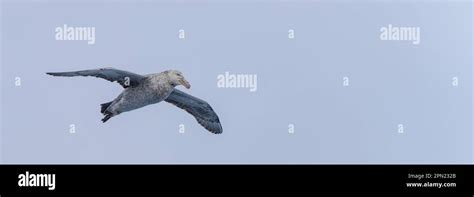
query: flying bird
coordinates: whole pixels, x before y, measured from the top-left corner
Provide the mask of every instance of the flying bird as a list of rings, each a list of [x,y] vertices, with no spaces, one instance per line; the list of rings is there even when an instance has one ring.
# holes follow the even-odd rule
[[[164,100],[186,111],[195,117],[198,123],[211,132],[215,134],[220,134],[223,130],[217,115],[207,102],[174,88],[179,85],[182,85],[188,89],[191,87],[190,83],[186,80],[181,72],[176,70],[168,70],[158,73],[143,75],[137,74],[130,72],[113,68],[101,68],[96,69],[66,72],[47,72],[48,75],[65,77],[84,76],[91,76],[101,78],[113,82],[117,82],[125,89],[112,101],[101,104],[101,113],[105,116],[102,120],[104,123],[113,117],[122,113],[140,108],[152,104],[158,103]]]

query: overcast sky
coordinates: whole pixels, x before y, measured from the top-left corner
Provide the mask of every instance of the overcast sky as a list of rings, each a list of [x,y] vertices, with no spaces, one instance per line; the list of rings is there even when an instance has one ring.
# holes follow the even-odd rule
[[[4,1],[2,9],[2,57],[1,154],[3,163],[472,163],[473,153],[472,140],[472,2],[464,1],[392,3],[371,1],[354,3],[339,1],[258,2],[254,3],[230,1],[223,3],[212,1],[180,2],[169,1],[132,3],[126,1],[93,3],[41,1]],[[191,115],[167,103],[161,103],[122,114],[102,124],[99,104],[115,99],[122,89],[119,85],[95,78],[60,78],[49,76],[44,72],[78,70],[110,66],[142,74],[158,72],[168,69],[180,69],[193,87],[189,89],[179,88],[210,103],[220,118],[224,131],[222,135],[211,134],[201,127]],[[409,41],[380,41],[380,28],[390,25],[401,27],[419,27],[421,44],[415,45]],[[55,28],[64,26],[95,27],[95,43],[90,45],[85,41],[55,41]],[[253,92],[246,88],[218,88],[217,76],[224,73],[257,75],[258,90]],[[178,38],[180,28],[185,31],[185,39]],[[185,125],[185,133],[179,133],[179,124]],[[19,77],[21,85],[15,87],[15,77]],[[294,39],[289,39],[289,29],[294,31]],[[453,86],[454,77],[458,78],[458,87]],[[343,87],[344,76],[350,84]],[[75,133],[70,132],[71,123],[75,128]],[[294,125],[294,133],[288,133]]]

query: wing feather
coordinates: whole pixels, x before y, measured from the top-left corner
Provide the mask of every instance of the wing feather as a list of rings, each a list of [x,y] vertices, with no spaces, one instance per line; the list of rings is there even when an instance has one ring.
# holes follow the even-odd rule
[[[223,132],[223,130],[217,115],[209,104],[205,101],[188,94],[177,89],[174,89],[172,93],[164,101],[171,103],[176,106],[186,111],[192,115],[196,118],[197,122],[209,131],[215,134],[219,134]]]
[[[121,86],[125,88],[137,86],[146,77],[144,76],[127,71],[117,69],[113,68],[101,68],[99,69],[83,70],[79,71],[65,72],[47,72],[46,74],[54,76],[70,77],[79,76],[92,76],[104,79],[113,82],[118,82]]]

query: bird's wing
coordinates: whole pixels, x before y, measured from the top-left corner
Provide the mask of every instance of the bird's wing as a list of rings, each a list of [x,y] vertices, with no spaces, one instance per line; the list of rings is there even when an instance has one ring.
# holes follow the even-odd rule
[[[198,122],[200,124],[209,131],[215,134],[219,134],[223,132],[223,130],[218,117],[211,107],[207,102],[195,97],[188,94],[177,89],[174,89],[172,93],[165,99],[165,101],[173,104],[178,107],[183,109],[194,116]]]
[[[125,71],[112,68],[102,68],[98,69],[84,70],[79,71],[65,72],[51,72],[45,73],[54,76],[62,76],[66,77],[81,76],[92,76],[105,79],[112,82],[117,82],[122,86],[125,88],[137,86],[137,85],[146,77],[141,75]]]

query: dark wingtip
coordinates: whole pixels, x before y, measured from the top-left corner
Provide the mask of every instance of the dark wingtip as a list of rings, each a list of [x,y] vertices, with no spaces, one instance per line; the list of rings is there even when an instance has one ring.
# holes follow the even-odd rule
[[[222,134],[223,132],[223,130],[221,125],[219,122],[219,129],[214,133],[217,134]]]
[[[56,76],[61,76],[59,74],[61,73],[51,72],[46,72],[47,75]]]
[[[214,123],[219,125],[217,126],[219,127],[213,127],[207,128],[211,133],[216,134],[222,134],[223,132],[223,131],[222,127],[220,123]]]
[[[222,134],[222,130],[218,130],[214,131],[209,130],[211,133],[219,135],[220,134]]]

